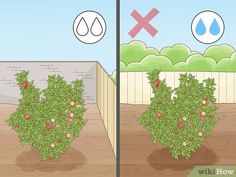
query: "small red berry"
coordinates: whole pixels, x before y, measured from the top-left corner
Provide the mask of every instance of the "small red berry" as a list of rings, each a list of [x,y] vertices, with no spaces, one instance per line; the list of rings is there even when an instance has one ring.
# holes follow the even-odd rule
[[[156,116],[159,120],[161,117],[161,113],[159,111],[156,115]]]
[[[49,131],[52,127],[52,124],[50,123],[49,122],[46,126],[46,127]]]
[[[22,84],[22,88],[25,89],[27,89],[29,85],[29,83],[30,82],[26,81]]]
[[[29,120],[30,119],[30,115],[28,114],[26,114],[25,116],[24,114],[24,118],[25,120]]]
[[[70,112],[68,115],[68,117],[72,119],[74,116],[74,114]]]
[[[183,128],[184,124],[184,122],[183,121],[179,121],[178,124],[178,128]]]
[[[154,86],[157,87],[161,86],[160,85],[160,81],[159,80],[155,80],[154,82]]]

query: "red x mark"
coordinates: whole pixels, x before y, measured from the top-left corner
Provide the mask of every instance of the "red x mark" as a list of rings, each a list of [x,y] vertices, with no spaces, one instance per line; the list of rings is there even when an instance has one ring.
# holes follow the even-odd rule
[[[135,9],[131,14],[131,15],[138,23],[129,33],[129,34],[133,39],[142,29],[142,28],[146,29],[147,32],[153,37],[155,36],[158,31],[149,23],[159,12],[156,8],[154,8],[144,17],[142,17]]]

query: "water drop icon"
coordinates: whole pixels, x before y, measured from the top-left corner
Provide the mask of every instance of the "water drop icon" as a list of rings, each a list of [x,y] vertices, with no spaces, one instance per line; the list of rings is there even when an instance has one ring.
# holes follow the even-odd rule
[[[211,25],[210,29],[210,33],[213,35],[218,35],[220,32],[220,27],[216,19],[214,19]]]
[[[100,36],[103,32],[102,24],[101,23],[97,17],[96,17],[91,27],[91,33],[95,36]]]
[[[204,23],[202,19],[200,19],[197,25],[195,30],[198,35],[204,35],[206,32],[206,28]]]
[[[82,17],[78,24],[76,31],[77,31],[78,35],[82,36],[86,36],[89,32],[89,28],[84,18]]]

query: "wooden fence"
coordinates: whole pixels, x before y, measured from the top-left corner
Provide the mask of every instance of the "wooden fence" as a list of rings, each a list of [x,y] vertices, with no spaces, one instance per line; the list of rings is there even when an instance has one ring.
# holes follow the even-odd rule
[[[115,154],[116,156],[116,86],[114,82],[111,78],[99,63],[98,63],[96,68],[97,70],[97,82],[96,80],[97,86],[97,90],[96,97],[98,107],[100,112],[103,119],[104,124],[108,134],[109,138],[110,141]]]
[[[150,98],[153,97],[152,90],[150,86],[149,81],[147,77],[147,73],[143,72],[120,72],[120,97],[121,103],[136,104],[150,104]],[[217,99],[217,103],[236,103],[236,73],[216,72],[187,72],[195,75],[197,79],[201,81],[207,78],[214,78],[216,83],[215,95]],[[185,73],[185,72],[161,72],[160,77],[162,79],[166,79],[167,84],[172,87],[178,87],[179,83],[179,75]]]

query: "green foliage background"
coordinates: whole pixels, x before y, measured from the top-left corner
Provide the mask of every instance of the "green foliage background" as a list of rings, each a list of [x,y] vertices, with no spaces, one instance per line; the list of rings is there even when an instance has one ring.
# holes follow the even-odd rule
[[[161,142],[165,148],[170,148],[173,158],[178,159],[180,155],[187,159],[190,158],[192,153],[196,151],[201,145],[206,137],[210,134],[218,119],[215,115],[216,107],[215,103],[216,99],[214,95],[215,86],[214,79],[207,79],[200,83],[192,74],[180,74],[180,84],[178,88],[173,89],[167,86],[166,81],[159,78],[159,71],[156,70],[148,73],[148,77],[150,81],[154,95],[151,99],[151,103],[146,112],[141,117],[139,120],[140,124],[150,133],[153,143]],[[155,87],[155,81],[160,81],[160,87]],[[205,116],[201,116],[201,111],[205,111]],[[159,119],[156,115],[161,112],[161,116]],[[202,100],[206,100],[206,104],[202,104]],[[202,136],[199,136],[198,132],[202,132]],[[184,126],[179,127],[180,122]]]
[[[33,81],[29,82],[29,86],[23,89],[22,84],[28,81],[28,72],[24,71],[17,74],[16,79],[21,92],[22,97],[19,101],[19,105],[16,111],[8,118],[7,123],[18,134],[19,142],[23,145],[27,144],[38,150],[40,154],[40,158],[44,160],[49,159],[55,159],[59,158],[59,155],[69,148],[74,139],[79,136],[80,132],[85,125],[87,121],[82,118],[85,111],[84,104],[84,100],[82,96],[84,89],[83,84],[81,80],[76,80],[69,84],[66,83],[61,76],[54,75],[48,77],[48,88],[42,91],[40,89],[36,88]],[[73,113],[73,119],[68,119],[69,113]],[[25,114],[30,116],[29,120],[25,119]],[[74,104],[72,107],[70,104],[72,100]],[[69,133],[70,137],[66,137]]]
[[[129,71],[133,71],[146,72],[156,69],[163,71],[203,71],[236,72],[236,52],[234,48],[229,45],[225,44],[219,45],[215,45],[208,47],[202,55],[200,52],[194,52],[187,46],[183,44],[176,44],[170,47],[166,47],[160,50],[160,52],[154,48],[148,48],[143,42],[139,41],[131,41],[130,43],[124,44],[120,46],[121,52],[121,61],[120,66],[121,72]]]

